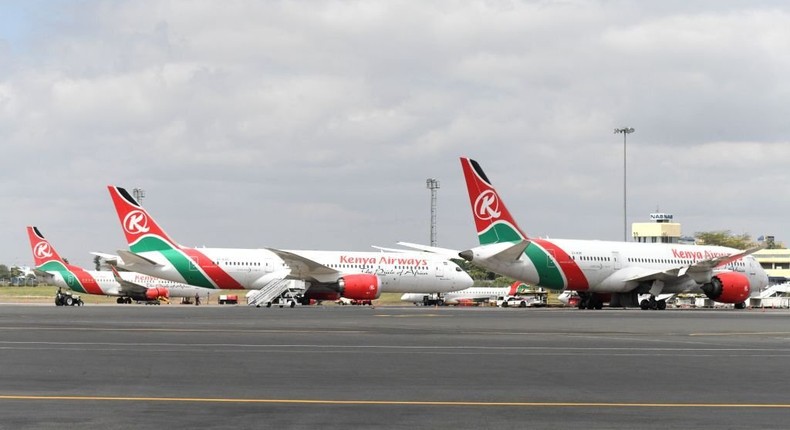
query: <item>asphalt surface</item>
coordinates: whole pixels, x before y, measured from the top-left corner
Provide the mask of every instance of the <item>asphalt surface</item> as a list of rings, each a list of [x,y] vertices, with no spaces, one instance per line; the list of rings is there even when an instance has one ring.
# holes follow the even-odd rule
[[[339,429],[356,428],[422,428],[705,429],[740,428],[782,429],[790,427],[790,383],[787,364],[790,357],[790,313],[785,311],[681,310],[654,311],[624,310],[593,311],[533,309],[381,307],[319,307],[259,309],[240,306],[150,306],[118,305],[60,308],[53,306],[1,305],[0,310],[0,429],[124,428],[279,428]]]

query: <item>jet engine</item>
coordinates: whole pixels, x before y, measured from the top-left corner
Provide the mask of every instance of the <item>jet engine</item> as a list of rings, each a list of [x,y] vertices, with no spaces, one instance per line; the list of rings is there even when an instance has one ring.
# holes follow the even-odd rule
[[[703,285],[701,289],[707,297],[718,302],[724,303],[739,304],[744,303],[748,298],[750,294],[750,285],[749,280],[745,275],[734,272],[725,272],[716,274],[712,279],[711,283]]]
[[[359,300],[371,300],[376,299],[381,295],[380,287],[381,283],[378,276],[369,274],[356,274],[343,276],[338,282],[340,294],[345,298]]]
[[[159,287],[155,287],[153,288],[149,288],[146,290],[145,297],[148,300],[156,300],[161,297],[168,298],[169,296],[169,291],[167,288]]]

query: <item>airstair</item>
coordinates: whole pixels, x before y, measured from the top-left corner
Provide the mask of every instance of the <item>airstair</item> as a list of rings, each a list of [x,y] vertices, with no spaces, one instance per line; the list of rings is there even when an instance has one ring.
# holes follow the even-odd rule
[[[264,306],[269,305],[273,302],[282,297],[288,296],[288,298],[296,298],[296,293],[304,290],[304,283],[300,281],[280,279],[276,279],[269,282],[259,290],[250,291],[246,296],[248,305],[253,306]]]
[[[751,307],[768,308],[790,308],[790,283],[782,283],[773,285],[763,290],[758,294],[750,298],[749,303]]]
[[[761,299],[786,295],[790,292],[790,284],[786,283],[773,285],[761,291],[757,297]]]

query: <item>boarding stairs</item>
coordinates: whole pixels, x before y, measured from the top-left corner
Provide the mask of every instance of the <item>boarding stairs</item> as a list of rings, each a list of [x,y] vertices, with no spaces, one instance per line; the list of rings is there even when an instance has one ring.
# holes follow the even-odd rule
[[[754,295],[749,299],[749,306],[757,308],[790,308],[790,283],[774,284]]]
[[[270,303],[276,298],[280,296],[287,291],[294,287],[294,280],[276,279],[267,283],[259,290],[250,291],[247,295],[247,303],[251,306],[258,306]]]
[[[259,290],[254,290],[247,293],[247,304],[251,306],[264,306],[275,301],[280,298],[297,300],[299,296],[303,293],[306,288],[304,281],[289,279],[275,279],[270,281]]]
[[[773,285],[761,291],[757,297],[763,299],[774,297],[787,295],[790,291],[790,283],[782,283]]]

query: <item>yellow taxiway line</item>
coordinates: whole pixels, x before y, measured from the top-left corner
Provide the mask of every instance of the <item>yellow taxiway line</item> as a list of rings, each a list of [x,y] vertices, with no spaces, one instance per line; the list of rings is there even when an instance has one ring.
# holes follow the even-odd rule
[[[242,398],[209,398],[187,397],[144,397],[122,396],[60,396],[38,395],[0,395],[0,400],[57,401],[104,401],[192,403],[225,403],[248,404],[285,404],[350,405],[419,406],[499,407],[539,407],[582,408],[593,407],[616,408],[729,408],[752,409],[790,409],[790,404],[752,403],[656,403],[642,402],[638,403],[618,402],[487,402],[465,401],[400,401],[378,400],[337,400],[315,399],[264,399]]]

